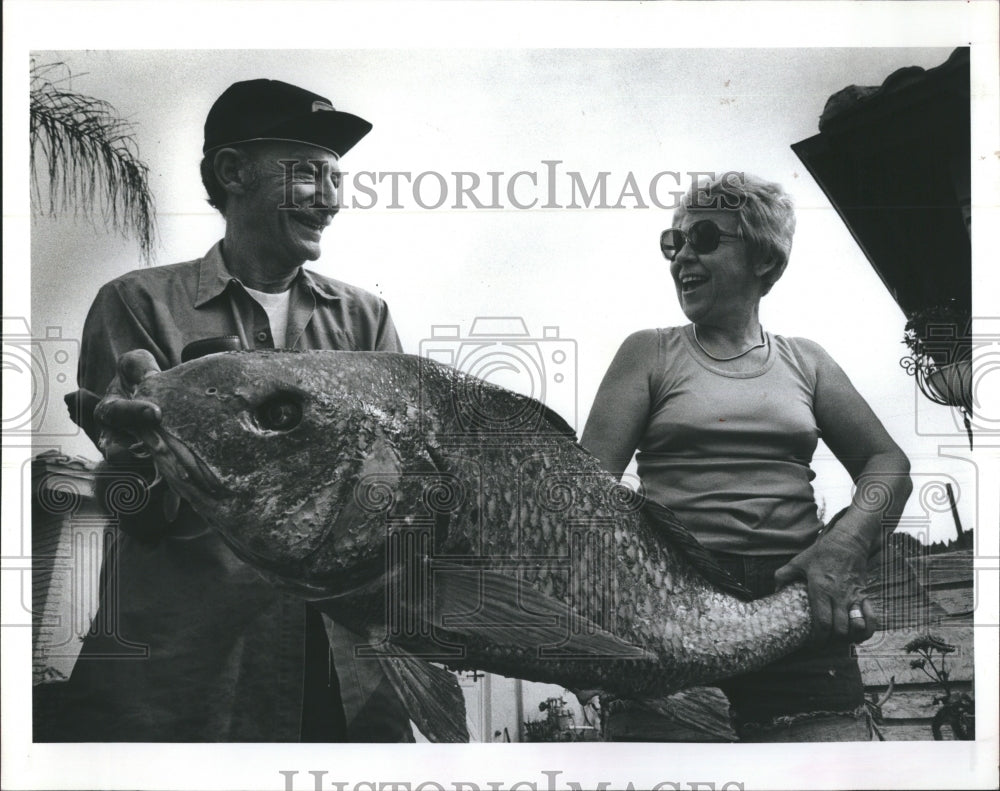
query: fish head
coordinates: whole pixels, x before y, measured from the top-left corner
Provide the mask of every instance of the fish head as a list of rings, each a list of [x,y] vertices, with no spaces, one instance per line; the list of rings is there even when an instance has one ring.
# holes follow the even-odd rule
[[[370,505],[371,488],[359,487],[359,481],[379,481],[391,490],[401,476],[400,454],[394,444],[392,421],[374,403],[379,365],[371,360],[379,355],[350,352],[229,352],[209,355],[146,378],[134,396],[158,404],[162,414],[161,425],[140,435],[164,480],[219,532],[236,554],[276,582],[307,596],[326,597],[366,584],[383,572],[385,549],[385,510]]]

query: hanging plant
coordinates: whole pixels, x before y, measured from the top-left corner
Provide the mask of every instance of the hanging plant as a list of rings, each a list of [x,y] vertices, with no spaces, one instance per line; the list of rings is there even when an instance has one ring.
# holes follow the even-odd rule
[[[930,358],[938,367],[956,363],[971,357],[970,311],[953,298],[945,302],[936,304],[921,310],[911,312],[906,323],[903,341],[911,351],[912,357],[916,359]]]
[[[934,403],[959,408],[972,448],[971,414],[972,410],[972,343],[970,311],[953,298],[921,310],[911,312],[905,326],[903,342],[911,352],[899,362],[908,374],[915,376],[921,393]]]

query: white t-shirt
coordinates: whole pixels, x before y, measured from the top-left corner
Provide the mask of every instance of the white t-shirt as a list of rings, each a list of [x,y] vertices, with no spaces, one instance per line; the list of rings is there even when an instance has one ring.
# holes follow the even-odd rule
[[[289,310],[291,289],[278,293],[271,293],[263,292],[244,286],[245,290],[261,305],[268,317],[275,348],[284,348],[286,343],[286,334]]]

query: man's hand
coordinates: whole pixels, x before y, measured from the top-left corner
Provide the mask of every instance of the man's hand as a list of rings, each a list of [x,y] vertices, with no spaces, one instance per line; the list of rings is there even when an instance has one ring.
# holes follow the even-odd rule
[[[806,580],[813,624],[811,638],[816,644],[835,639],[845,639],[859,644],[871,637],[877,626],[874,609],[861,592],[866,582],[868,551],[862,542],[846,531],[839,531],[835,528],[822,536],[818,541],[775,572],[775,580],[779,588],[796,580]]]
[[[118,359],[118,373],[109,386],[107,393],[94,409],[94,419],[100,430],[99,446],[107,461],[113,464],[128,464],[136,462],[137,454],[130,449],[137,443],[132,431],[141,428],[151,428],[157,426],[161,419],[160,408],[154,403],[132,399],[136,387],[147,377],[161,371],[152,353],[142,349],[123,353]]]
[[[162,415],[159,407],[154,403],[132,398],[136,388],[145,378],[161,371],[151,352],[139,349],[122,354],[117,360],[118,372],[107,392],[94,409],[93,418],[99,432],[98,444],[109,466],[138,472],[150,484],[156,480],[155,469],[132,432],[141,428],[153,428],[159,425]],[[140,512],[119,516],[119,527],[128,534],[144,541],[158,541],[172,531],[172,524],[178,513],[179,498],[160,481],[148,489],[148,503]],[[108,480],[102,477],[102,485],[107,486]]]

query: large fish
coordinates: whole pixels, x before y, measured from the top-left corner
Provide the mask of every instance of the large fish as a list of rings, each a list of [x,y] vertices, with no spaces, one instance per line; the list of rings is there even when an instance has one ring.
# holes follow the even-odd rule
[[[462,699],[450,673],[437,666],[481,670],[649,702],[662,701],[675,691],[759,668],[805,644],[811,627],[806,593],[800,583],[753,602],[720,570],[668,511],[621,486],[576,440],[569,426],[540,403],[425,359],[399,353],[321,352],[235,352],[211,355],[147,378],[134,395],[160,405],[163,425],[142,435],[162,475],[220,534],[237,555],[275,582],[317,602],[330,617],[369,639],[357,652],[382,662],[422,731],[434,740],[462,739],[464,718],[448,709]],[[661,708],[680,712],[678,700]]]

